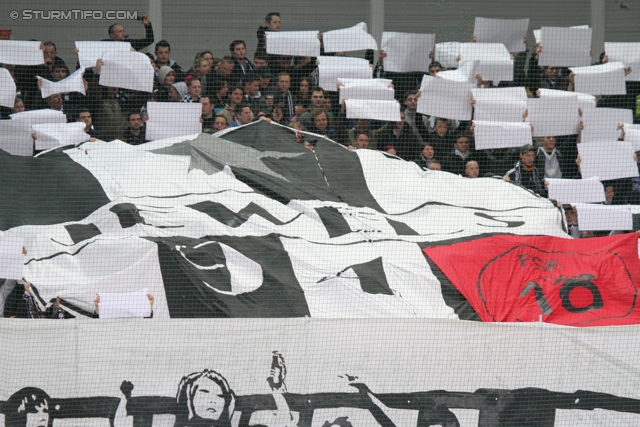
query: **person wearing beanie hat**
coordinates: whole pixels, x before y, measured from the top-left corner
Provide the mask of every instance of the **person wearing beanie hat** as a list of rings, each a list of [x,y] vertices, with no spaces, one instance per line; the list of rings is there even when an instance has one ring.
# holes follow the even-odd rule
[[[544,177],[534,165],[536,149],[530,144],[526,144],[519,148],[520,159],[513,168],[504,175],[503,180],[510,182],[514,182],[544,197],[547,197],[547,193],[543,181]]]
[[[162,66],[158,73],[158,78],[159,82],[162,87],[168,88],[175,83],[175,71],[171,67],[167,66]]]

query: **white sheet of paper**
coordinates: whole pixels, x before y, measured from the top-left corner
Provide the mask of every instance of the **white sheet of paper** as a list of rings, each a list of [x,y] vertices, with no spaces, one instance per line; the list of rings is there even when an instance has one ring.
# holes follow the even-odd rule
[[[0,135],[6,136],[6,138],[0,138],[0,148],[11,154],[29,156],[33,155],[32,125],[51,123],[66,123],[67,119],[66,115],[59,111],[48,109],[40,109],[11,114],[11,120],[0,120]]]
[[[349,85],[357,85],[364,81],[370,81],[383,87],[389,87],[394,82],[390,79],[377,78],[371,79],[363,79],[343,78],[338,78],[338,82],[346,86]]]
[[[560,67],[583,66],[589,66],[591,63],[591,57],[590,52],[591,48],[592,28],[573,28],[551,27],[541,27],[541,36],[544,41],[543,45],[543,49],[539,56],[539,66],[556,66]]]
[[[460,54],[460,42],[443,42],[435,44],[435,51],[434,60],[440,62],[443,67],[458,67],[458,61],[455,61]]]
[[[475,67],[476,74],[480,74],[484,80],[503,81],[513,81],[513,61],[510,56],[509,52],[503,44],[493,43],[460,43],[460,56],[462,61],[478,61]]]
[[[508,51],[515,53],[524,51],[527,46],[523,43],[527,33],[529,25],[529,18],[523,19],[494,19],[475,17],[474,34],[476,38],[476,42],[485,43],[499,43],[504,44]]]
[[[531,123],[534,127],[533,134],[534,137],[573,135],[578,133],[578,126],[580,122],[580,118],[578,110],[578,98],[575,94],[571,96],[549,96],[537,98],[531,98],[527,99],[527,105],[528,111],[527,122]]]
[[[12,76],[8,70],[4,68],[0,68],[0,106],[8,107],[13,109],[16,95],[16,86]]]
[[[151,65],[148,57],[141,52],[128,52],[104,53],[103,58],[104,64],[101,68],[99,84],[103,86],[122,88],[146,92],[152,92],[155,72]]]
[[[384,31],[382,35],[381,48],[388,54],[384,60],[384,67],[385,71],[396,72],[428,72],[431,61],[429,54],[433,50],[435,41],[435,34],[425,34],[394,32],[388,32]]]
[[[96,67],[96,61],[101,58],[104,59],[104,56],[110,54],[127,52],[131,52],[131,44],[127,42],[95,41],[76,41],[75,45],[78,50],[79,63],[81,68]]]
[[[580,203],[575,205],[578,217],[579,230],[584,231],[617,230],[633,230],[633,219],[631,210],[623,206],[595,204],[586,204]]]
[[[332,56],[322,56],[318,58],[319,64],[318,68],[319,86],[328,91],[337,91],[338,78],[372,79],[372,70],[368,61],[360,58]]]
[[[155,102],[147,102],[147,109],[149,118],[146,124],[146,139],[153,140],[194,134],[202,132],[202,125],[200,121],[203,106],[199,103],[177,103]]]
[[[31,126],[28,121],[10,120],[0,120],[0,133],[3,137],[0,140],[0,149],[5,151],[12,155],[31,156],[33,155],[33,143],[31,134],[32,132]]]
[[[632,122],[633,114],[631,110],[626,109],[604,108],[596,108],[587,111],[583,111],[583,115],[582,120],[584,127],[581,133],[581,143],[602,143],[612,141],[616,141],[620,135],[619,124]]]
[[[540,93],[540,98],[551,97],[549,96],[560,97],[572,97],[577,96],[578,104],[578,108],[584,112],[588,110],[595,109],[597,106],[596,101],[596,97],[592,95],[578,92],[572,92],[559,90],[549,89],[544,89],[539,89]]]
[[[581,160],[580,170],[583,179],[587,179],[593,177],[598,177],[601,181],[638,176],[638,168],[636,163],[633,158],[633,150],[630,143],[623,141],[611,141],[613,142],[591,143],[581,143],[577,145],[578,150]]]
[[[385,100],[389,101],[394,100],[395,90],[384,82],[380,82],[381,79],[347,79],[351,81],[340,87],[340,102],[344,99],[358,99],[381,100]],[[339,79],[341,83],[343,79]]]
[[[628,81],[640,81],[640,42],[605,42],[604,44],[606,53],[610,62],[618,61],[624,63],[625,67],[631,67],[631,73],[624,78]]]
[[[475,69],[478,61],[460,61],[459,68],[452,70],[441,71],[437,73],[437,76],[444,79],[456,81],[461,82],[466,82],[471,83],[475,82]]]
[[[625,76],[624,65],[622,62],[610,62],[605,64],[585,67],[573,67],[569,69],[575,74],[575,87],[576,91],[593,95],[621,95],[626,94]]]
[[[321,44],[318,38],[318,31],[265,31],[267,54],[302,56],[316,57],[320,55]]]
[[[597,179],[566,179],[544,178],[548,183],[549,198],[559,201],[564,204],[585,203],[599,203],[606,201],[604,188],[603,184]]]
[[[83,131],[86,126],[85,122],[75,122],[71,123],[50,123],[33,125],[32,128],[37,135],[36,144],[36,150],[44,150],[58,147],[62,145],[77,144],[89,140],[90,136]]]
[[[0,63],[15,65],[39,65],[44,63],[44,57],[43,52],[40,48],[41,41],[0,40]]]
[[[22,252],[22,248],[24,247],[24,238],[15,236],[4,236],[0,238],[0,277],[12,280],[19,280],[24,277],[23,270],[25,257]]]
[[[323,37],[324,51],[329,53],[334,52],[344,52],[369,49],[374,50],[379,50],[375,38],[368,33],[366,22],[361,22],[349,28],[334,30],[323,33]]]
[[[349,119],[366,119],[397,122],[400,121],[400,104],[395,100],[389,100],[385,101],[377,100],[355,99],[346,99],[346,117]]]
[[[523,115],[527,109],[527,96],[525,87],[510,87],[508,88],[472,88],[472,94],[475,99],[475,106],[474,119],[484,121],[509,122],[523,122]]]
[[[13,121],[20,121],[28,123],[29,127],[34,124],[55,123],[66,123],[67,119],[66,115],[60,111],[48,109],[40,109],[38,110],[33,110],[11,114],[10,116]]]
[[[542,38],[541,29],[534,29],[533,32],[535,40],[537,44],[541,44],[542,42]],[[584,25],[572,26],[568,28],[581,28],[586,29],[590,26],[586,24]]]
[[[625,135],[624,140],[629,143],[630,143],[634,152],[640,151],[640,125],[635,125],[638,127],[632,127],[628,124],[625,124],[625,128],[624,131]]]
[[[60,93],[75,92],[79,92],[86,96],[83,78],[85,70],[84,68],[80,68],[66,78],[58,82],[52,82],[37,75],[38,79],[42,81],[41,94],[42,92],[42,98],[46,98],[53,94]]]
[[[531,144],[532,140],[531,126],[527,123],[502,122],[474,121],[475,127],[474,133],[475,137],[475,144],[476,150],[500,148],[520,147],[527,144]]]
[[[99,316],[101,319],[112,318],[142,318],[150,316],[150,302],[147,296],[147,288],[137,292],[127,293],[99,293],[100,298],[99,309]]]
[[[425,75],[421,84],[421,97],[418,99],[417,112],[431,116],[440,117],[457,120],[470,120],[472,116],[472,108],[470,104],[472,84],[465,82],[461,82]]]

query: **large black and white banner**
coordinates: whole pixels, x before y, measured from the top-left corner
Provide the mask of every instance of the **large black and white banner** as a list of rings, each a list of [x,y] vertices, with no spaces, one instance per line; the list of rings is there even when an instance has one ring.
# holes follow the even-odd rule
[[[20,320],[0,322],[0,378],[0,424],[9,427],[94,427],[296,426],[305,427],[340,426],[394,427],[439,426],[487,427],[500,426],[638,426],[640,422],[640,362],[637,355],[638,326],[579,328],[560,327],[538,323],[501,325],[433,319],[155,319],[34,321]]]
[[[30,158],[0,154],[0,191],[0,227],[4,235],[24,238],[26,250],[24,271],[40,308],[45,311],[58,301],[71,316],[94,317],[96,295],[147,292],[154,297],[153,318],[232,317],[302,317],[345,318],[360,317],[475,318],[461,315],[447,297],[422,250],[428,244],[499,233],[569,237],[563,229],[562,212],[549,201],[515,185],[494,178],[467,179],[444,172],[424,171],[415,164],[381,152],[366,150],[350,151],[332,141],[318,138],[313,151],[296,142],[296,132],[278,125],[259,122],[216,136],[204,134],[161,140],[133,147],[120,141],[86,143],[78,147],[67,147]]]

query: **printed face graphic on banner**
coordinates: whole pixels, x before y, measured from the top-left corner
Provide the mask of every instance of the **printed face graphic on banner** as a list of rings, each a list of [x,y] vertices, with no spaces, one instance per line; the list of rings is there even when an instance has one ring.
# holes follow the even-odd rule
[[[218,420],[221,414],[224,409],[225,401],[222,389],[215,382],[208,378],[204,377],[196,381],[193,385],[195,392],[192,403],[195,414],[201,418],[207,419]]]
[[[46,401],[40,405],[34,408],[38,411],[35,413],[27,413],[26,420],[26,427],[47,427],[49,422],[48,405]]]

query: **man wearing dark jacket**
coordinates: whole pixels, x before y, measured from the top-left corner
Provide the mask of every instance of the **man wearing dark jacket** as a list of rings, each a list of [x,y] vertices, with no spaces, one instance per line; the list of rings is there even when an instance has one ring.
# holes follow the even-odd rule
[[[145,38],[141,39],[129,39],[125,32],[124,28],[120,23],[112,24],[109,28],[109,38],[102,41],[125,41],[130,43],[132,48],[138,51],[150,45],[154,42],[154,32],[148,15],[144,15],[141,20],[141,21],[145,27]]]
[[[528,189],[544,197],[547,197],[547,192],[544,186],[544,173],[536,168],[534,164],[536,151],[532,144],[527,144],[520,148],[520,159],[513,168],[506,173],[502,180],[509,181],[519,184]]]
[[[454,150],[450,152],[447,156],[442,159],[443,170],[458,175],[464,175],[467,162],[476,159],[470,148],[470,141],[468,135],[464,134],[459,134],[456,139],[453,145],[454,146]]]
[[[162,40],[155,44],[155,53],[156,57],[155,61],[156,67],[156,77],[158,73],[162,66],[168,66],[175,72],[176,80],[174,81],[179,82],[184,81],[185,76],[185,72],[183,68],[170,57],[171,48],[169,43],[165,40]],[[161,84],[164,82],[160,82]]]
[[[570,173],[570,164],[572,160],[562,152],[558,151],[556,148],[556,138],[553,136],[542,137],[542,146],[539,147],[536,153],[535,165],[537,170],[539,170],[544,178],[573,178]]]
[[[280,31],[280,23],[281,21],[279,12],[271,12],[265,16],[265,26],[260,26],[257,31],[257,35],[258,41],[257,51],[266,52],[266,40],[265,31]]]

